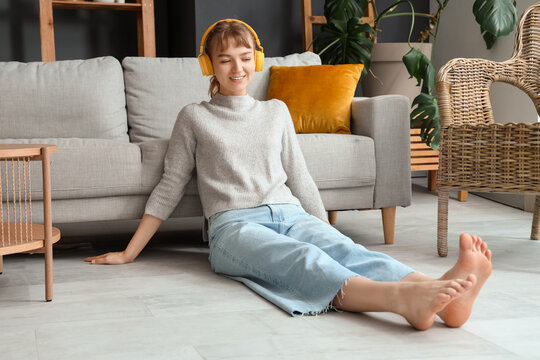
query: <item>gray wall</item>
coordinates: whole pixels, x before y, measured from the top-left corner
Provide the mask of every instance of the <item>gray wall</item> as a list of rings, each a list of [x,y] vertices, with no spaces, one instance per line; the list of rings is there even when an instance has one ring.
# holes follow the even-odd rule
[[[155,0],[156,48],[158,56],[197,56],[200,38],[208,26],[219,19],[230,17],[239,18],[249,23],[259,34],[267,56],[279,56],[302,51],[301,0]],[[137,44],[136,21],[134,14],[129,12],[69,10],[54,10],[56,54],[58,60],[96,57],[106,55],[111,55],[121,59],[126,56],[137,56]],[[40,61],[39,13],[38,0],[0,0],[0,61]],[[379,41],[405,41],[409,24],[409,18],[394,18],[382,24],[383,30],[380,34]],[[323,15],[324,0],[312,0],[313,15]],[[427,11],[428,3],[424,0],[414,0],[416,11]],[[377,0],[377,8],[383,9],[395,0]]]

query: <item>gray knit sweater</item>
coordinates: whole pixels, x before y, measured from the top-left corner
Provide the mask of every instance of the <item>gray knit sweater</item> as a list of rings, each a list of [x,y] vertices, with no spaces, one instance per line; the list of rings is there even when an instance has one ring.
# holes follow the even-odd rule
[[[165,158],[163,177],[150,195],[144,212],[163,220],[167,219],[180,201],[196,167],[198,188],[205,218],[218,212],[234,209],[249,208],[267,204],[300,204],[309,213],[324,220],[328,219],[317,188],[307,169],[287,106],[279,100],[258,101],[249,96],[223,96],[219,94],[208,102],[188,105],[182,109],[177,118]]]

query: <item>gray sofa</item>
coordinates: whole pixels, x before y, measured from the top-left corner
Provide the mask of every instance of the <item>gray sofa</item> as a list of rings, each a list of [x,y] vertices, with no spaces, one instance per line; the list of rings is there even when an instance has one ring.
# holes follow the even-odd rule
[[[44,143],[57,144],[59,151],[51,157],[53,212],[53,222],[59,227],[71,225],[70,235],[84,235],[89,222],[94,230],[103,227],[104,234],[111,228],[99,225],[141,218],[147,198],[160,179],[169,137],[178,112],[184,105],[208,99],[208,78],[203,78],[196,58],[150,58],[128,57],[120,63],[112,56],[85,60],[76,60],[41,63],[0,62],[0,143]],[[408,101],[404,96],[391,95],[372,98],[355,98],[352,103],[352,135],[332,134],[299,134],[298,138],[309,169],[320,191],[327,211],[358,209],[389,209],[386,214],[387,242],[393,242],[392,208],[410,205],[411,197],[408,122]],[[256,99],[265,99],[269,81],[269,67],[273,65],[290,66],[321,64],[319,57],[311,52],[267,59],[264,71],[257,73],[248,91]],[[184,197],[170,219],[202,216],[195,173]],[[41,189],[37,185],[33,187],[34,219],[42,217],[40,206]],[[35,167],[33,184],[39,184],[39,170]]]

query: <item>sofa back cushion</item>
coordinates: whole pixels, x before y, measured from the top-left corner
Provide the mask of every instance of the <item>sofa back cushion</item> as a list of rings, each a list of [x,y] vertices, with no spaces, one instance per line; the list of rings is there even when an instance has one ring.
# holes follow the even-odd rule
[[[70,60],[45,63],[39,62],[24,63],[16,62],[0,62],[0,138],[96,138],[129,141],[127,134],[127,117],[125,107],[124,82],[120,63],[113,57],[103,57],[86,60]]]
[[[191,103],[198,103],[209,99],[208,91],[210,77],[203,77],[197,58],[157,58],[127,57],[122,61],[126,90],[126,97],[130,138],[132,142],[141,142],[154,139],[169,138],[178,113],[185,106]],[[319,56],[310,52],[282,57],[266,58],[263,71],[257,72],[248,88],[248,93],[255,98],[261,100],[266,100],[270,76],[270,67],[274,65],[286,66],[321,65]]]

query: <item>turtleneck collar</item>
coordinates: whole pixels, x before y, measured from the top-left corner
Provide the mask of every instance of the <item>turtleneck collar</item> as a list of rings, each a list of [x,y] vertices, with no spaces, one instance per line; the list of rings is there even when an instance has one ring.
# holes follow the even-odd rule
[[[255,99],[249,95],[235,96],[226,96],[218,93],[215,97],[210,100],[210,103],[228,108],[232,110],[244,110],[249,108],[255,103]]]

